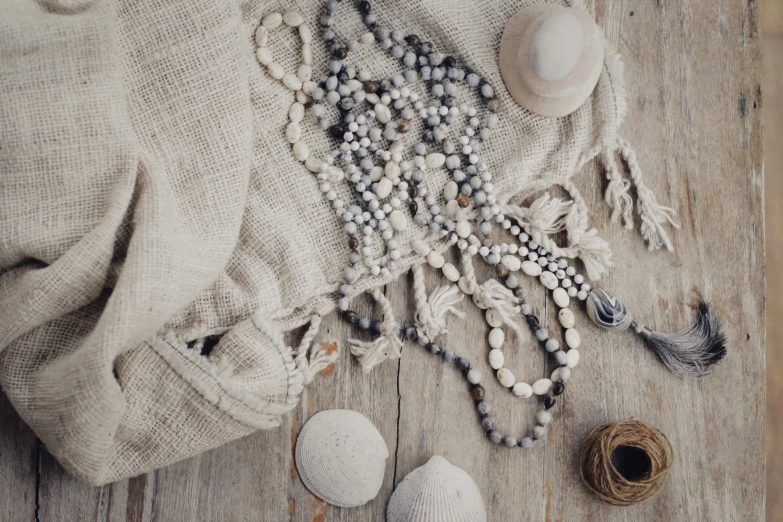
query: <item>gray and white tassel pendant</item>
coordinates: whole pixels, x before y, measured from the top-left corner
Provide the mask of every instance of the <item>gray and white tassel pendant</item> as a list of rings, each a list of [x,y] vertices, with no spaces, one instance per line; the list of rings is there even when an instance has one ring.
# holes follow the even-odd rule
[[[712,367],[723,359],[726,354],[726,338],[721,329],[721,321],[710,305],[703,301],[699,302],[697,319],[693,324],[677,333],[665,333],[653,331],[635,319],[622,303],[601,289],[594,289],[588,297],[586,304],[587,314],[594,323],[603,328],[610,330],[623,330],[631,326],[645,341],[648,346],[658,358],[663,363],[674,373],[683,377],[698,377],[707,375]]]

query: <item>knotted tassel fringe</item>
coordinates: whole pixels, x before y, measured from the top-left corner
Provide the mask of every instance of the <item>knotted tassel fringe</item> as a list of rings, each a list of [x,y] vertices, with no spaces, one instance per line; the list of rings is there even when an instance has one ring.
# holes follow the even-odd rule
[[[392,307],[390,302],[378,287],[372,290],[373,296],[383,309],[384,320],[381,324],[381,330],[380,335],[375,341],[365,342],[354,339],[348,339],[351,353],[358,358],[364,373],[368,373],[378,364],[388,359],[397,359],[401,358],[402,341],[400,335],[400,328],[394,317]]]
[[[645,326],[637,322],[632,324],[636,332],[643,337],[649,347],[661,361],[674,373],[683,377],[699,377],[709,374],[711,367],[721,361],[726,355],[726,338],[721,329],[721,321],[711,306],[703,301],[699,301],[697,321],[678,333],[664,333],[652,331]]]
[[[307,356],[312,344],[312,342],[320,327],[322,316],[320,313],[316,313],[311,319],[310,324],[299,346],[295,359],[296,365],[303,377],[305,384],[309,384],[313,381],[316,374],[336,361],[339,356],[339,350],[330,352],[323,348],[310,353],[309,361]]]
[[[415,320],[417,328],[421,333],[430,339],[434,339],[439,335],[447,332],[447,315],[450,313],[462,319],[466,316],[454,306],[462,301],[463,297],[457,285],[445,285],[438,288],[427,298],[423,271],[421,265],[413,265],[411,269],[413,277],[414,298],[416,302],[416,309]]]
[[[615,158],[616,147],[610,147],[605,149],[602,155],[602,159],[606,172],[606,176],[609,181],[608,185],[604,193],[604,201],[612,208],[611,223],[617,223],[622,220],[623,226],[627,229],[633,229],[633,200],[629,193],[631,185],[630,181],[622,177],[617,166]]]
[[[469,292],[475,304],[482,309],[494,309],[500,316],[504,324],[514,330],[520,338],[523,334],[521,328],[512,318],[519,310],[519,300],[510,290],[494,279],[490,279],[480,286],[477,282],[472,261],[473,255],[466,250],[462,250],[462,261],[463,273],[467,283]]]

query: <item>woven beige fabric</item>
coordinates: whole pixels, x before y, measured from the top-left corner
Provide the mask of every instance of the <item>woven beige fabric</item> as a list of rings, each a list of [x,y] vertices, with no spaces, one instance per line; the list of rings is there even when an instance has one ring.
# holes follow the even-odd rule
[[[323,199],[313,175],[294,159],[283,135],[292,95],[255,62],[253,34],[263,14],[297,8],[315,30],[321,0],[291,2],[203,0],[180,2],[157,0],[71,2],[12,0],[0,8],[0,306],[0,383],[16,409],[69,472],[96,485],[159,468],[262,428],[275,426],[295,404],[306,377],[301,374],[280,334],[333,309],[347,250],[341,223]],[[619,62],[607,65],[591,100],[569,117],[551,120],[532,115],[515,104],[503,87],[496,57],[504,24],[524,1],[378,0],[373,4],[381,25],[419,34],[481,72],[492,82],[501,101],[500,122],[484,154],[493,171],[499,200],[518,200],[568,179],[587,161],[616,142],[624,106]],[[387,280],[363,275],[354,287],[360,292],[388,282],[419,260],[408,243],[425,232],[412,225],[399,241],[405,256]],[[274,29],[272,51],[289,72],[298,61],[299,42],[290,28]],[[361,51],[348,60],[383,77],[400,69],[378,49]],[[331,145],[308,113],[303,126],[310,149],[325,155]],[[346,0],[340,9],[338,33],[359,35],[359,16]],[[328,65],[318,35],[314,43],[316,76]],[[431,174],[426,183],[438,193],[446,179],[445,172]]]

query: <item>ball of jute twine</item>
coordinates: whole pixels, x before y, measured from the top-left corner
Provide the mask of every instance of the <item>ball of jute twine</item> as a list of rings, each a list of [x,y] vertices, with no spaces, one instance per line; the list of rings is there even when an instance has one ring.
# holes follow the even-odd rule
[[[602,501],[616,506],[629,506],[646,500],[658,491],[671,467],[673,460],[673,453],[671,445],[665,435],[657,429],[639,421],[631,420],[603,424],[592,431],[583,445],[580,464],[581,477],[586,486]],[[622,462],[622,455],[631,457],[628,462]]]

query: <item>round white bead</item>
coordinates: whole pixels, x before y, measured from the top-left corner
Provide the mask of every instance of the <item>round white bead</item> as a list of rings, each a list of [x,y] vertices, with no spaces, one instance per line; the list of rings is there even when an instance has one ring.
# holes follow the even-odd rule
[[[551,391],[553,384],[551,380],[546,378],[543,378],[538,380],[534,383],[532,387],[533,393],[540,396],[548,394]]]
[[[502,351],[494,349],[489,352],[488,357],[489,363],[491,367],[495,370],[502,368],[505,360]]]
[[[505,387],[510,388],[515,384],[516,380],[514,375],[509,369],[505,368],[500,368],[496,374],[497,378],[501,385]]]
[[[552,416],[550,412],[545,410],[541,410],[536,413],[536,421],[541,425],[546,425],[550,423],[552,419]]]
[[[431,251],[427,256],[427,260],[428,264],[434,268],[439,269],[443,267],[445,263],[445,259],[443,255],[436,251]]]
[[[575,324],[575,317],[573,311],[569,308],[562,308],[558,313],[558,319],[562,327],[568,329],[573,328]]]
[[[500,328],[494,328],[489,332],[488,341],[491,348],[498,349],[502,347],[505,340],[505,335],[504,331]]]
[[[565,333],[565,339],[566,345],[570,348],[579,348],[581,344],[581,338],[579,332],[573,328],[568,328]]]
[[[512,391],[517,397],[524,398],[528,398],[533,395],[533,391],[532,387],[528,384],[521,381],[514,384]]]
[[[482,381],[482,376],[479,370],[475,369],[472,369],[468,371],[467,376],[467,380],[472,384],[478,384]]]
[[[444,263],[441,269],[444,275],[449,281],[453,282],[457,282],[460,278],[460,274],[457,268],[453,264],[449,263]]]
[[[521,264],[521,268],[524,273],[530,276],[537,277],[541,275],[543,271],[542,267],[537,263],[533,261],[525,261]]]
[[[569,306],[570,302],[570,297],[568,296],[567,291],[563,288],[558,287],[553,290],[553,300],[560,308],[564,309]]]
[[[359,43],[364,45],[373,43],[375,40],[374,34],[372,32],[368,32],[363,34],[357,39]]]
[[[580,360],[580,352],[576,349],[570,349],[567,353],[567,362],[566,366],[572,369],[577,366]]]

